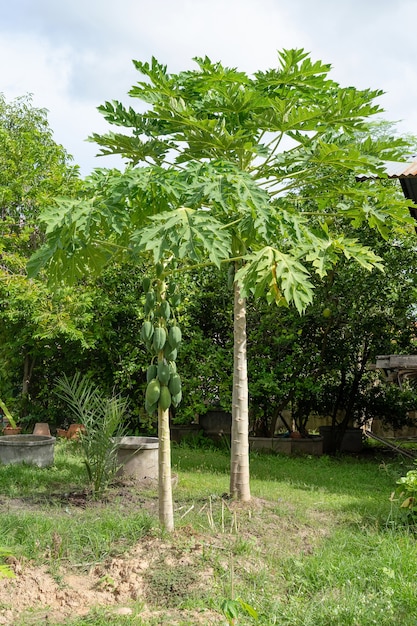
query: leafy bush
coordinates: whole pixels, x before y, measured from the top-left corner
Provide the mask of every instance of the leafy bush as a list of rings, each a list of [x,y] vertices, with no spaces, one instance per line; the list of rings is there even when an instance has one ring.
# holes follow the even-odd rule
[[[406,475],[397,480],[397,484],[401,486],[400,497],[400,508],[405,510],[408,523],[412,525],[417,524],[417,468],[412,470],[408,471]],[[415,463],[417,466],[417,459]]]

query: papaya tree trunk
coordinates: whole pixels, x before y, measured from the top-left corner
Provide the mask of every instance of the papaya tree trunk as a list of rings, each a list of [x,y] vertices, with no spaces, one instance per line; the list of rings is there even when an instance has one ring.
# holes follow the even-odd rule
[[[241,501],[249,501],[251,497],[250,492],[249,459],[249,442],[248,438],[249,430],[248,395],[247,361],[246,346],[246,300],[240,294],[239,285],[235,281],[234,288],[234,360],[232,406],[231,458],[230,487],[230,495]]]
[[[169,532],[174,531],[173,501],[172,496],[171,465],[171,451],[170,440],[169,417],[169,409],[163,410],[158,406],[158,427],[159,447],[158,451],[159,497],[159,520],[162,527]]]

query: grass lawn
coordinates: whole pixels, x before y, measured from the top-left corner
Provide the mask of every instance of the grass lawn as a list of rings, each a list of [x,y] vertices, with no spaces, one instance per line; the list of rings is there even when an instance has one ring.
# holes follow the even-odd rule
[[[298,458],[255,454],[251,456],[252,503],[242,505],[227,499],[229,462],[227,451],[178,447],[173,448],[173,471],[178,474],[178,484],[174,490],[176,529],[172,536],[159,531],[157,517],[157,492],[154,488],[140,489],[132,481],[115,484],[102,502],[90,501],[86,492],[85,473],[75,446],[62,443],[57,446],[55,466],[44,470],[20,466],[0,467],[0,546],[10,549],[15,578],[0,580],[0,623],[16,626],[46,624],[89,625],[126,624],[145,625],[251,624],[305,626],[417,625],[417,548],[414,532],[403,523],[398,503],[389,501],[397,480],[412,467],[411,461],[375,452],[357,457]]]

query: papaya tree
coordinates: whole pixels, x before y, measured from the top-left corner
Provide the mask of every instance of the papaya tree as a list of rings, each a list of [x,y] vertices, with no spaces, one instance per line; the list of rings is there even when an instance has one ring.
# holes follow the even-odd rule
[[[125,254],[136,259],[152,254],[153,263],[164,267],[164,279],[188,267],[227,266],[234,291],[234,354],[230,494],[243,501],[250,500],[248,440],[248,388],[246,354],[246,299],[249,293],[286,307],[292,303],[301,314],[313,298],[312,272],[323,278],[342,255],[369,270],[382,267],[379,256],[352,236],[331,229],[327,215],[339,215],[356,226],[366,223],[385,235],[391,224],[408,217],[406,203],[390,188],[371,181],[357,186],[340,174],[370,172],[383,176],[382,160],[398,160],[406,144],[395,137],[373,139],[370,118],[382,110],[374,101],[382,92],[342,87],[329,78],[330,66],[311,59],[304,50],[284,50],[278,54],[278,67],[250,75],[205,58],[196,58],[196,68],[171,75],[154,57],[150,62],[133,61],[142,79],[130,90],[130,96],[142,103],[139,111],[112,100],[99,108],[108,123],[126,130],[90,137],[100,146],[101,154],[119,154],[128,162],[125,172],[98,170],[90,177],[91,197],[74,203],[62,200],[43,215],[47,226],[47,245],[32,258],[29,270],[34,274],[46,266],[51,280],[78,279],[87,271],[97,271],[115,257]],[[307,185],[310,191],[307,201],[301,193]]]

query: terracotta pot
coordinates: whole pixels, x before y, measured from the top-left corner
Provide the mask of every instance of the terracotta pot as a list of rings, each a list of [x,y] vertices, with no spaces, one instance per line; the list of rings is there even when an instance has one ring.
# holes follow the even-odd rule
[[[19,427],[14,428],[10,426],[6,426],[3,430],[3,435],[9,436],[10,435],[17,435],[21,434],[23,428]]]
[[[38,435],[51,436],[49,425],[48,423],[36,423],[34,427],[33,433],[34,435]]]
[[[67,436],[67,431],[64,429],[57,428],[56,433],[57,437],[66,438]]]
[[[85,427],[81,424],[71,424],[68,429],[67,434],[67,438],[72,440],[77,439],[79,438],[80,432],[85,432]]]

